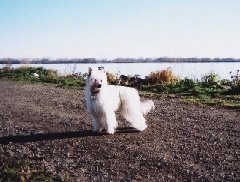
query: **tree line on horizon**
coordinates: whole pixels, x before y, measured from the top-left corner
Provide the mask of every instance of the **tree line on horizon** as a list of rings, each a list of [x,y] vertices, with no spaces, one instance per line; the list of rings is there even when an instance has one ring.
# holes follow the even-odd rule
[[[39,58],[31,59],[25,58],[23,59],[5,58],[0,59],[0,64],[8,64],[6,65],[13,64],[65,64],[80,63],[84,64],[91,63],[167,63],[165,62],[172,63],[182,63],[187,62],[185,63],[205,62],[240,62],[240,57],[239,59],[231,58],[177,58],[161,57],[159,58],[126,58],[106,59],[86,58],[70,58],[72,59],[64,58],[55,59],[43,58]]]

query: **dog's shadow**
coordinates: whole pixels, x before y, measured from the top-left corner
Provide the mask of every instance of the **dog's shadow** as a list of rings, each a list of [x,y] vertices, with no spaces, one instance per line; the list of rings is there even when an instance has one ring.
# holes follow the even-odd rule
[[[91,130],[84,130],[80,131],[76,131],[64,132],[56,133],[34,134],[28,135],[6,136],[0,137],[0,144],[5,145],[9,144],[10,143],[20,143],[35,142],[52,140],[59,139],[78,138],[88,137],[93,136],[99,136],[108,135],[108,134],[104,132],[102,133],[96,133]],[[139,132],[133,128],[129,127],[124,127],[126,128],[118,128],[116,132],[117,133],[134,133]]]

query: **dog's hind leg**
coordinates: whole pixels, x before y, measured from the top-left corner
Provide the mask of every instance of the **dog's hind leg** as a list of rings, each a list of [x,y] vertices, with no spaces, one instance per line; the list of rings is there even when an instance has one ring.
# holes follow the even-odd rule
[[[145,120],[145,118],[141,115],[139,115],[135,121],[135,119],[131,121],[131,125],[138,130],[141,131],[145,130],[147,127]]]
[[[130,113],[126,114],[126,113],[123,115],[125,119],[129,122],[131,126],[140,131],[142,131],[146,129],[147,128],[146,121],[142,114],[140,113],[134,113],[128,114]]]

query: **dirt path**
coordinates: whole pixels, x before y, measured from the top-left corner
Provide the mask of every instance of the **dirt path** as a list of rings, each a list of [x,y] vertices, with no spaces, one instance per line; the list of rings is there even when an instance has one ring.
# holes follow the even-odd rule
[[[62,89],[47,85],[31,84],[0,80],[0,170],[0,181],[6,179],[6,167],[19,169],[20,180],[43,179],[49,179],[59,181],[157,181],[235,181],[240,180],[240,112],[236,110],[231,110],[206,106],[197,106],[183,103],[179,99],[160,96],[153,98],[157,109],[148,116],[147,122],[148,126],[147,130],[143,132],[137,132],[129,127],[121,117],[119,117],[120,125],[117,133],[113,135],[94,135],[91,131],[90,119],[87,115],[82,91]]]

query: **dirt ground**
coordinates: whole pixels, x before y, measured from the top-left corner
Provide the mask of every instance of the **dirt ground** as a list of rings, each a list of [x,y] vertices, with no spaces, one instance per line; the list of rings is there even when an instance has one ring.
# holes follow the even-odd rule
[[[0,181],[4,181],[11,172],[6,173],[6,168],[15,168],[19,171],[21,181],[31,181],[34,175],[55,181],[240,181],[240,111],[214,107],[188,104],[173,96],[155,95],[151,96],[157,108],[147,116],[148,129],[139,133],[132,128],[118,115],[119,127],[117,133],[113,135],[102,134],[98,136],[91,131],[90,119],[86,111],[84,98],[81,90],[64,89],[49,85],[37,84],[26,84],[12,81],[0,80],[0,170]]]

